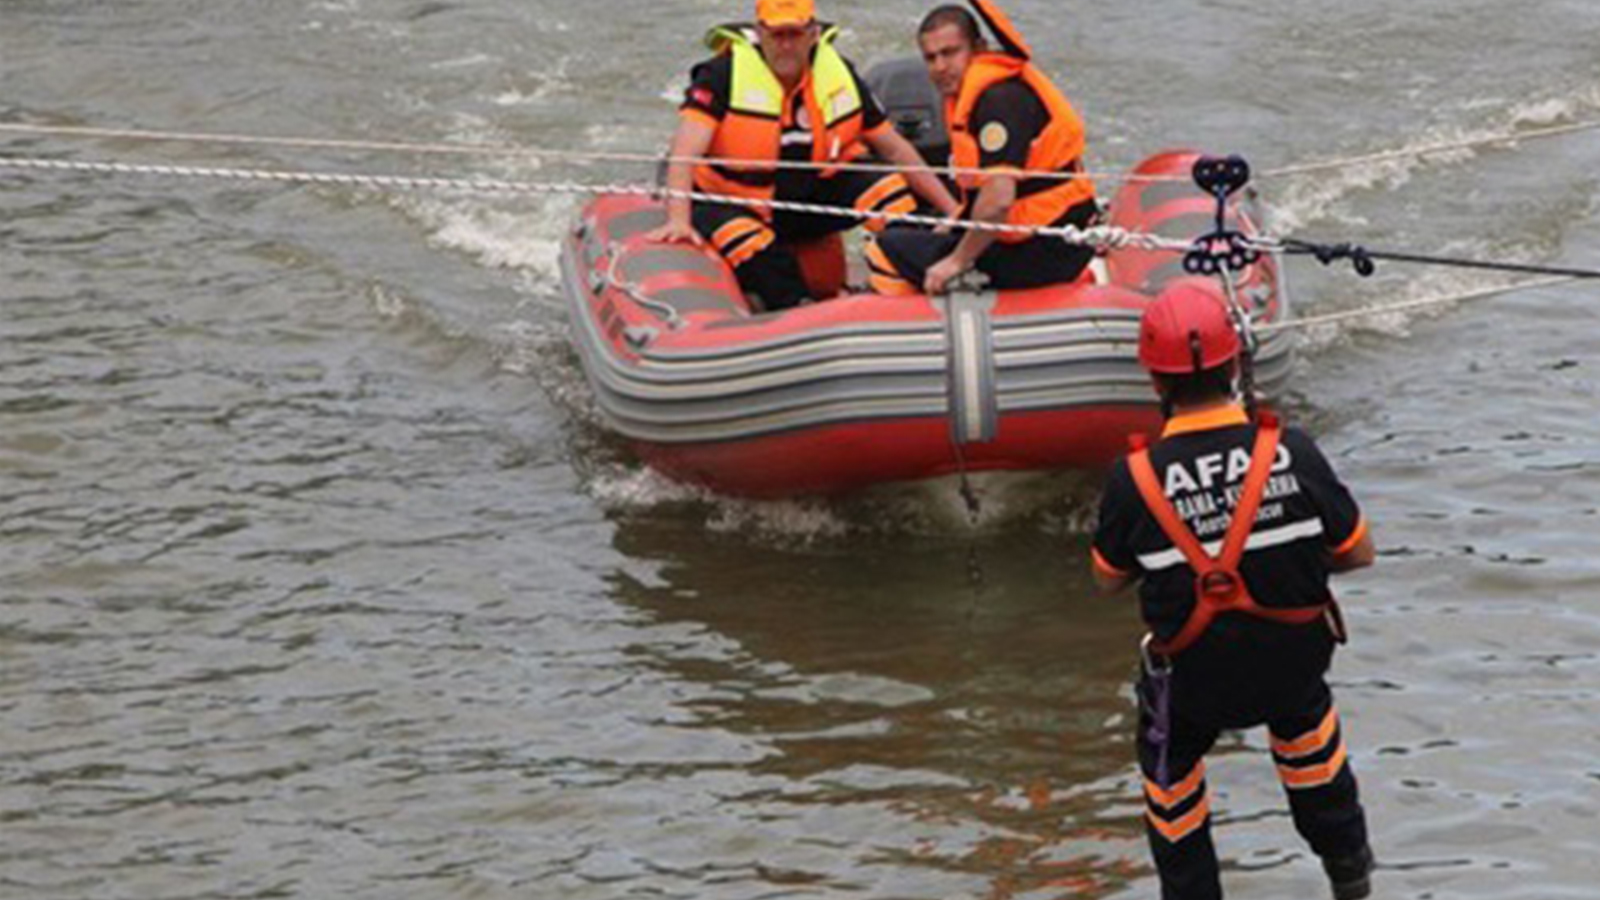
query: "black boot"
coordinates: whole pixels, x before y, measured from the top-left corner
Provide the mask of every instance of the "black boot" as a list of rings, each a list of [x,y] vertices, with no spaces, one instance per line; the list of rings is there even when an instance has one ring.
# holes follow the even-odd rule
[[[1374,856],[1369,846],[1363,846],[1359,851],[1344,857],[1323,859],[1323,867],[1329,878],[1335,900],[1362,900],[1371,894],[1370,874],[1374,867]]]
[[[757,311],[776,311],[797,306],[809,299],[808,292],[798,260],[792,250],[785,245],[773,244],[745,262],[736,269],[736,276],[744,292],[759,296],[762,304]]]

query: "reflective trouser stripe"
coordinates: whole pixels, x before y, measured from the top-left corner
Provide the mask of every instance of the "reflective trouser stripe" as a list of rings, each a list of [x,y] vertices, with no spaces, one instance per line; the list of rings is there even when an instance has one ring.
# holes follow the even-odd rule
[[[1209,800],[1207,789],[1205,764],[1202,759],[1190,773],[1176,784],[1165,788],[1149,778],[1144,779],[1147,820],[1153,830],[1171,843],[1176,843],[1203,827],[1209,821]],[[1186,811],[1178,812],[1184,805],[1190,805]]]
[[[854,203],[856,211],[880,213],[891,215],[904,215],[913,212],[916,207],[916,201],[904,176],[897,173],[881,179],[861,194]],[[872,218],[865,221],[865,228],[870,232],[880,231],[888,224],[883,218]]]
[[[1280,779],[1287,789],[1302,790],[1325,786],[1333,782],[1347,763],[1347,749],[1342,737],[1342,730],[1336,708],[1332,704],[1317,726],[1302,734],[1287,739],[1273,734],[1270,742]]]
[[[712,234],[711,242],[730,265],[736,268],[772,244],[776,237],[771,228],[759,220],[742,216],[725,223]]]
[[[1330,705],[1328,711],[1315,729],[1292,739],[1282,739],[1273,734],[1271,738],[1271,750],[1275,755],[1288,759],[1297,759],[1311,755],[1328,746],[1339,726],[1339,722],[1336,708]]]
[[[901,276],[876,240],[868,238],[865,248],[865,256],[869,271],[869,285],[874,292],[888,296],[904,296],[919,293],[919,287]]]
[[[1347,752],[1345,746],[1341,741],[1337,748],[1326,762],[1304,766],[1293,766],[1280,763],[1277,767],[1280,778],[1285,787],[1291,790],[1302,790],[1325,786],[1331,783],[1336,779],[1347,763]]]
[[[1205,778],[1205,766],[1202,760],[1186,778],[1169,788],[1162,788],[1153,780],[1145,779],[1144,783],[1147,799],[1153,804],[1169,810],[1174,808],[1192,796],[1201,788]]]
[[[1157,833],[1171,843],[1178,843],[1207,824],[1209,820],[1209,798],[1202,798],[1199,804],[1178,819],[1170,821],[1162,818],[1152,811],[1147,809],[1147,820]]]

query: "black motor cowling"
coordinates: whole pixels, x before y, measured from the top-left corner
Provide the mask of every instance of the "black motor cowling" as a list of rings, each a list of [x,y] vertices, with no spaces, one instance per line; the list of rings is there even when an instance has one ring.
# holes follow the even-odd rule
[[[899,132],[918,149],[930,165],[945,165],[949,159],[950,145],[944,121],[942,98],[929,79],[924,64],[918,59],[909,57],[888,60],[873,65],[865,74],[864,78],[869,88],[884,107],[890,120]]]

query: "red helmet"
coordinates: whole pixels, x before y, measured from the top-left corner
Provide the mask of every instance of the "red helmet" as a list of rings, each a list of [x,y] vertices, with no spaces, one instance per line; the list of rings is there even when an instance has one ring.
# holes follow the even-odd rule
[[[1241,349],[1241,343],[1225,301],[1218,289],[1208,279],[1184,278],[1171,282],[1146,308],[1141,318],[1138,354],[1139,361],[1148,371],[1166,374],[1187,374],[1217,367],[1237,357]]]

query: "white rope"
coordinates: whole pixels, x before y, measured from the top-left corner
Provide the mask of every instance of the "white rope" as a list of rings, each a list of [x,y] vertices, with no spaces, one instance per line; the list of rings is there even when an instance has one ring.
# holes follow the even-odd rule
[[[577,163],[618,162],[649,164],[722,164],[748,167],[751,160],[721,157],[673,157],[660,153],[604,151],[579,151],[506,144],[424,143],[338,139],[282,137],[196,132],[167,132],[150,130],[41,125],[25,123],[0,123],[0,133],[155,142],[180,142],[244,146],[275,146],[302,149],[325,149],[528,158],[538,161],[559,160]],[[955,176],[984,174],[984,169],[943,166],[904,166],[890,163],[830,162],[778,160],[760,163],[763,168],[802,170],[834,170],[897,173],[925,172]],[[1108,182],[1189,182],[1189,175],[1139,175],[1111,172],[1065,172],[1057,170],[1016,170],[1018,178],[1068,180],[1087,178]]]
[[[670,157],[656,153],[561,149],[522,145],[403,142],[102,128],[24,123],[0,123],[0,133],[103,139],[373,151],[511,157],[584,163],[608,161],[646,164],[679,163],[749,163],[745,160],[710,157]],[[1466,139],[1272,168],[1256,173],[1258,178],[1279,178],[1359,167],[1365,165],[1483,147],[1507,145],[1600,129],[1599,120],[1544,127],[1511,134]],[[982,169],[927,166],[902,166],[885,163],[824,163],[782,160],[763,164],[779,169],[810,170],[832,169],[875,172],[926,172],[955,175],[982,174]],[[1018,170],[1018,178],[1068,180],[1085,177],[1104,182],[1187,182],[1188,175],[1137,175],[1118,172],[1075,172]]]
[[[463,179],[351,173],[331,173],[6,157],[0,157],[0,170],[68,171],[102,174],[126,174],[374,188],[392,188],[502,194],[618,194],[658,197],[671,196],[706,202],[828,215],[995,232],[1018,232],[1059,237],[1068,243],[1113,249],[1131,246],[1143,249],[1187,251],[1192,243],[1110,226],[1048,228],[954,220],[937,217],[867,211],[787,201],[764,200],[624,184],[543,183],[481,178]],[[1364,307],[1254,326],[1254,331],[1264,333],[1316,327],[1352,320],[1455,304],[1520,291],[1563,285],[1581,279],[1562,276],[1529,280],[1452,295]],[[1263,252],[1282,253],[1284,248],[1269,241],[1258,246]]]
[[[1075,226],[1045,227],[948,219],[942,217],[867,211],[818,204],[748,198],[627,184],[585,184],[571,181],[545,183],[482,178],[465,179],[349,173],[332,173],[48,159],[0,156],[0,169],[67,171],[107,174],[125,174],[379,188],[393,188],[500,194],[616,194],[658,197],[677,197],[705,202],[823,215],[1001,233],[1017,233],[1057,237],[1070,244],[1113,249],[1130,246],[1143,249],[1183,251],[1191,247],[1188,242],[1111,226],[1080,228]]]
[[[1444,296],[1370,306],[1313,316],[1305,316],[1286,321],[1256,325],[1253,330],[1263,333],[1308,328],[1352,320],[1455,304],[1519,291],[1543,288],[1575,282],[1579,278],[1562,276],[1527,280],[1515,283]]]
[[[1365,165],[1490,146],[1495,146],[1567,135],[1580,132],[1600,129],[1600,120],[1535,129],[1506,135],[1472,138],[1328,160],[1273,168],[1260,173],[1260,177],[1282,177],[1353,168]]]

